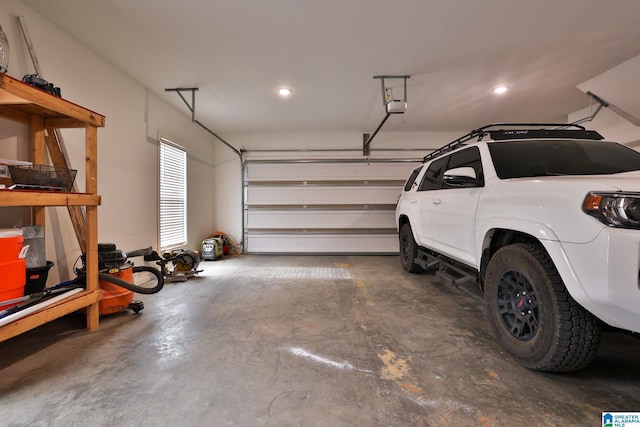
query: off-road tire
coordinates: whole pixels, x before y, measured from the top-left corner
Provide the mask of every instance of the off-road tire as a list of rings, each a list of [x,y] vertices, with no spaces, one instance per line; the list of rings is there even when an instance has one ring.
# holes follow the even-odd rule
[[[425,270],[419,265],[415,263],[418,251],[418,246],[413,236],[411,227],[409,223],[405,223],[400,229],[399,238],[399,247],[401,264],[404,270],[410,273],[420,273]]]
[[[595,356],[599,346],[602,328],[600,321],[578,304],[569,294],[550,257],[540,245],[519,243],[506,246],[498,250],[491,259],[487,267],[484,291],[488,317],[495,335],[504,348],[522,365],[533,370],[563,372],[579,370],[589,364]]]

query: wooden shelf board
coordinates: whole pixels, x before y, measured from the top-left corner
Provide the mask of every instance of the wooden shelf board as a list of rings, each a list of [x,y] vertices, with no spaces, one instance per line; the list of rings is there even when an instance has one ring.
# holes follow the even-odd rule
[[[97,206],[101,204],[101,196],[92,194],[82,193],[52,192],[43,192],[27,190],[0,190],[0,206]]]
[[[15,321],[1,328],[0,329],[0,342],[4,341],[15,336],[37,327],[63,316],[81,309],[90,305],[98,303],[102,297],[102,290],[96,290],[94,291],[84,291],[64,299],[57,303]]]
[[[45,122],[50,118],[52,128],[54,123],[59,128],[62,124],[66,127],[79,127],[86,125],[101,127],[105,126],[105,117],[99,114],[64,99],[35,88],[0,72],[0,109],[4,115],[17,119],[28,116],[44,116]]]

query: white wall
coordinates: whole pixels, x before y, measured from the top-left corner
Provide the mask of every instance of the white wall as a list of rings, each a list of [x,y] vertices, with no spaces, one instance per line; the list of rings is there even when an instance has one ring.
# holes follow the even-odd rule
[[[9,40],[12,54],[7,73],[18,80],[34,71],[16,16],[24,15],[41,67],[43,77],[61,88],[62,97],[106,116],[106,127],[98,130],[98,188],[103,200],[98,213],[99,242],[113,242],[125,250],[158,245],[158,136],[164,136],[186,147],[188,154],[188,247],[197,249],[201,241],[214,230],[215,218],[212,214],[214,203],[214,194],[211,183],[215,181],[215,140],[191,121],[187,111],[178,111],[144,88],[144,82],[137,82],[95,54],[83,45],[16,0],[2,0],[0,22]],[[47,208],[47,258],[55,262],[56,266],[50,274],[49,284],[72,277],[71,266],[80,254],[65,208]],[[0,122],[0,158],[16,158],[28,161],[28,134],[25,127],[4,120]],[[63,130],[62,134],[72,167],[78,169],[77,183],[84,189],[84,130]],[[11,208],[0,208],[0,228],[24,224],[24,215]]]

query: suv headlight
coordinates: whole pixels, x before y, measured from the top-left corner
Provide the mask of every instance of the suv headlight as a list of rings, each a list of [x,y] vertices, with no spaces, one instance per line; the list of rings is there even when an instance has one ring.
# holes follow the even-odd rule
[[[582,209],[586,213],[596,218],[604,224],[611,227],[635,229],[640,229],[640,193],[611,193],[589,192],[585,198]]]

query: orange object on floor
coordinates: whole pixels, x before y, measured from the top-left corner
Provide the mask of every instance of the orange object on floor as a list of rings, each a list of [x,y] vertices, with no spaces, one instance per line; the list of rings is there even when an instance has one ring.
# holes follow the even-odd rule
[[[26,260],[21,255],[23,248],[23,239],[22,230],[8,229],[10,230],[0,230],[0,302],[24,296],[24,289],[26,281]],[[4,310],[18,303],[0,306],[0,310]]]
[[[99,303],[99,311],[100,315],[106,315],[118,313],[127,309],[135,296],[133,292],[124,288],[104,280],[99,280],[100,287],[103,292],[103,298]],[[134,282],[132,265],[127,265],[122,268],[113,271],[109,271],[110,274],[120,279],[130,283]]]

